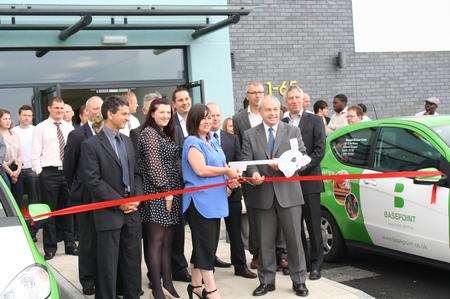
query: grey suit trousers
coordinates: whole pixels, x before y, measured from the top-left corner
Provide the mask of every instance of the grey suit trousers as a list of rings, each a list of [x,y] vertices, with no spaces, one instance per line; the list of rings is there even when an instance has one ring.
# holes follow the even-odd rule
[[[268,284],[275,284],[276,266],[276,250],[277,226],[280,226],[284,235],[286,243],[290,274],[291,279],[295,284],[304,283],[306,279],[306,267],[305,256],[302,244],[301,235],[301,218],[302,212],[301,205],[288,208],[282,208],[275,197],[272,208],[266,210],[260,209],[255,209],[257,214],[260,246],[258,276],[261,283]]]

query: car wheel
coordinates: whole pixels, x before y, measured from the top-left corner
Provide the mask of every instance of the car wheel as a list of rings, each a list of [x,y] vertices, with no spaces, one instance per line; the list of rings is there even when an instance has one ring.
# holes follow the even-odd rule
[[[345,256],[346,252],[346,246],[336,222],[334,218],[331,213],[326,210],[322,210],[321,224],[322,236],[323,240],[324,258],[325,262],[334,262],[338,261]]]

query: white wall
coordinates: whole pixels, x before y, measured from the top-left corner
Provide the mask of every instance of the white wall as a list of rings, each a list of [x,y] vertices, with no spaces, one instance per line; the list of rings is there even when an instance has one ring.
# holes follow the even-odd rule
[[[450,51],[450,0],[352,0],[355,47],[355,52],[390,52],[413,51]]]

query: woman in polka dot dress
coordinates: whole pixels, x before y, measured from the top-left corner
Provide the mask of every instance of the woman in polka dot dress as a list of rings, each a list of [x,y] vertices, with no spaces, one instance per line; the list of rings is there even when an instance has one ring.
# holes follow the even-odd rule
[[[144,194],[149,194],[168,191],[183,188],[183,182],[180,165],[181,155],[181,149],[174,141],[174,126],[170,104],[166,100],[155,99],[151,104],[145,124],[139,136],[138,144],[139,156],[138,166],[142,177]],[[175,226],[182,221],[180,196],[168,196],[160,199],[142,202],[139,207],[143,228],[148,236],[148,244],[153,298],[165,298],[163,288],[176,298],[180,298],[173,285],[171,275],[171,250]],[[163,286],[161,286],[160,275],[162,272]]]

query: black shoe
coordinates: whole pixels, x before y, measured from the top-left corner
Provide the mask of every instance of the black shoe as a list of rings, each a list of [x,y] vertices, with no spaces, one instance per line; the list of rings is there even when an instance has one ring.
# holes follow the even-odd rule
[[[69,247],[65,247],[65,254],[67,255],[71,255],[78,256],[78,248],[76,246],[73,246]]]
[[[310,280],[317,280],[321,278],[321,271],[316,269],[315,269],[311,271],[309,277]]]
[[[190,274],[188,273],[187,269],[184,269],[172,274],[172,279],[173,281],[190,282],[191,282],[192,279]]]
[[[93,287],[91,288],[84,288],[82,289],[82,293],[85,295],[90,296],[95,294],[95,288]]]
[[[207,299],[209,294],[211,294],[219,290],[217,289],[210,291],[206,291],[206,289],[205,287],[202,291],[202,299]]]
[[[275,290],[275,285],[273,284],[260,284],[253,292],[253,296],[262,296],[270,292]]]
[[[308,296],[309,292],[307,288],[305,283],[301,283],[299,284],[293,284],[293,289],[298,297],[299,296],[305,297]]]
[[[215,259],[214,266],[220,268],[227,268],[231,267],[232,264],[230,263],[225,262],[221,260],[216,256]]]
[[[198,286],[194,286],[190,284],[187,287],[187,291],[189,299],[193,299],[193,294],[194,294],[199,298],[200,298],[202,297],[198,294],[194,292],[194,289],[200,288],[201,290],[202,286],[203,285]]]
[[[37,242],[37,238],[34,234],[32,237],[33,242],[36,243]]]
[[[282,272],[285,276],[290,275],[290,271],[288,267],[284,268],[282,268]]]
[[[139,296],[143,296],[144,295],[144,291],[141,289],[139,293]]]
[[[248,269],[249,268],[245,265],[246,266],[236,267],[235,268],[235,274],[236,276],[240,276],[246,278],[253,279],[257,278],[257,274],[256,274]]]
[[[45,260],[49,260],[53,259],[54,255],[55,257],[55,252],[45,252],[44,260],[45,258]]]

